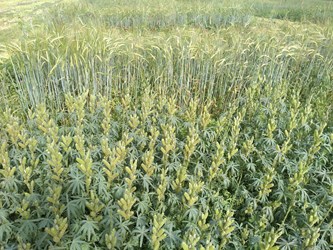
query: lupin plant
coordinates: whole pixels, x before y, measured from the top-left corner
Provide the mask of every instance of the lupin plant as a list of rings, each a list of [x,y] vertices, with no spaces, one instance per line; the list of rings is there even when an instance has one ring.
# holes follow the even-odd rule
[[[207,223],[208,213],[208,209],[207,211],[203,213],[202,212],[198,221],[198,223],[197,223],[201,233],[204,233],[208,228],[209,230],[209,223]]]
[[[159,185],[156,190],[157,197],[160,204],[163,204],[163,202],[165,199],[165,194],[167,186],[167,170],[164,168],[163,168],[160,175],[160,181]]]
[[[155,149],[155,145],[158,137],[160,133],[161,132],[154,127],[152,127],[150,131],[151,136],[150,134],[149,139],[149,150],[153,150]]]
[[[46,199],[50,205],[49,209],[52,211],[54,218],[54,222],[53,227],[49,228],[50,227],[45,228],[45,232],[51,236],[54,243],[57,245],[61,244],[61,240],[65,233],[68,226],[67,218],[62,216],[62,214],[65,209],[65,205],[61,201],[61,194],[63,190],[62,180],[62,175],[65,170],[63,166],[63,157],[60,152],[59,145],[59,129],[54,120],[50,116],[48,111],[44,105],[38,105],[36,113],[36,123],[39,130],[45,135],[46,139],[46,151],[48,155],[46,162],[51,169],[52,174],[50,180],[49,179],[50,184],[48,188],[49,192],[49,195]]]
[[[234,107],[217,115],[210,112],[210,106],[201,107],[194,97],[185,108],[178,103],[175,97],[156,95],[149,90],[137,106],[133,105],[129,95],[113,99],[103,96],[94,97],[85,93],[78,98],[66,95],[66,108],[54,117],[44,104],[29,112],[28,121],[21,120],[10,113],[6,113],[6,122],[14,124],[18,132],[6,125],[1,138],[0,186],[0,243],[5,246],[15,246],[28,249],[65,248],[72,246],[79,248],[132,249],[140,248],[149,249],[266,249],[286,248],[287,242],[293,242],[295,248],[309,248],[331,246],[332,181],[329,165],[333,148],[332,130],[324,116],[316,117],[315,109],[301,108],[299,96],[293,93],[283,92],[278,95],[293,95],[298,101],[287,104],[277,101],[278,97],[272,97],[271,102],[256,104],[249,100],[253,110],[235,100]],[[266,92],[254,87],[247,95],[257,99]],[[283,108],[288,115],[277,116],[278,110]],[[274,90],[266,86],[261,87],[268,91]],[[313,106],[315,99],[306,101]]]
[[[165,168],[168,164],[169,152],[172,152],[176,147],[175,128],[175,127],[169,124],[162,125],[163,134],[162,145],[162,146],[161,150],[163,155],[162,161],[164,165]]]
[[[104,136],[107,137],[110,131],[111,125],[111,120],[112,104],[111,100],[109,100],[105,97],[101,96],[100,101],[98,104],[102,109],[103,107],[103,115],[104,117],[101,126],[102,127]]]
[[[221,143],[216,142],[216,152],[213,157],[211,165],[209,169],[209,176],[208,174],[209,182],[210,182],[218,175],[220,170],[220,166],[225,162],[224,155],[224,145],[219,144]]]
[[[145,172],[148,176],[152,176],[153,175],[155,170],[154,161],[154,152],[153,150],[149,150],[145,152],[142,157],[142,164],[141,166]]]
[[[231,129],[231,138],[229,144],[230,145],[228,149],[227,159],[229,160],[238,152],[237,143],[238,138],[240,131],[240,123],[242,119],[242,115],[240,112],[235,119],[233,125]]]
[[[84,158],[85,159],[78,158],[76,159],[78,163],[78,167],[86,177],[85,186],[86,184],[86,190],[87,194],[90,190],[90,186],[92,181],[93,170],[92,172],[92,164],[93,164],[92,160],[90,156],[90,154],[89,150]]]
[[[102,219],[103,218],[101,214],[100,216],[100,213],[103,209],[104,208],[104,204],[101,203],[97,196],[94,192],[95,191],[91,191],[90,197],[91,201],[86,203],[86,207],[90,210],[90,217],[93,221],[100,222]]]
[[[166,237],[165,231],[163,228],[163,227],[167,220],[168,219],[164,218],[163,214],[155,214],[153,217],[153,225],[151,241],[152,243],[152,248],[153,250],[157,250],[160,249],[161,241],[163,241]]]
[[[28,187],[29,193],[32,194],[34,189],[35,182],[32,179],[31,181],[32,169],[33,169],[32,167],[28,167],[26,166],[27,160],[28,159],[24,157],[22,160],[21,165],[20,163],[19,169],[22,175],[24,184]],[[38,165],[38,160],[37,163]]]
[[[186,139],[186,143],[184,149],[184,165],[186,166],[189,164],[191,156],[195,152],[196,146],[199,142],[199,137],[195,129],[196,128],[190,127],[189,130],[189,134]]]
[[[190,231],[187,236],[186,239],[187,237],[186,241],[183,241],[181,246],[183,250],[195,250],[196,248],[197,243],[199,242],[200,238],[196,233],[195,231]]]
[[[111,250],[116,248],[117,240],[116,231],[117,230],[113,229],[110,234],[105,234],[105,240],[107,249]]]
[[[147,88],[144,92],[142,96],[141,109],[140,117],[143,124],[147,121],[147,119],[152,112],[154,104],[155,97],[149,88]]]
[[[123,196],[118,202],[120,209],[116,211],[126,220],[128,220],[132,217],[134,213],[132,210],[133,205],[134,205],[136,200],[132,193],[131,193],[129,189],[126,189]]]
[[[197,117],[198,102],[197,101],[194,97],[193,99],[191,99],[189,103],[189,107],[185,112],[185,120],[191,123],[191,124],[195,124]]]
[[[53,240],[56,244],[60,243],[62,238],[65,234],[68,226],[67,222],[67,218],[61,218],[58,216],[57,216],[54,221],[54,226],[51,228],[46,228],[46,230],[45,231],[53,237]]]
[[[129,220],[133,215],[135,213],[131,210],[136,201],[136,197],[133,194],[136,189],[133,184],[136,179],[136,177],[137,161],[131,160],[130,165],[130,167],[125,167],[125,170],[129,176],[125,178],[126,188],[124,192],[124,196],[118,201],[118,204],[120,208],[118,212],[125,220]]]
[[[196,145],[198,144],[200,140],[195,128],[191,127],[189,129],[189,134],[186,139],[186,143],[184,147],[184,160],[180,168],[177,172],[176,176],[176,180],[173,181],[172,184],[173,189],[177,192],[179,192],[183,186],[184,181],[186,180],[187,174],[187,169],[189,165],[192,154],[195,152]]]
[[[5,142],[3,142],[1,146],[1,162],[2,168],[0,171],[1,174],[3,179],[2,180],[2,186],[3,188],[5,184],[9,179],[13,178],[16,171],[16,167],[12,167],[11,168],[9,155],[7,149],[7,143]]]
[[[108,184],[111,185],[114,179],[119,175],[116,171],[116,166],[120,161],[120,154],[114,150],[111,152],[106,154],[110,154],[110,156],[107,157],[107,159],[103,159],[103,162],[106,167],[103,168],[103,170],[106,174],[108,179]],[[106,141],[102,141],[102,146],[106,144],[103,143],[104,142]],[[102,148],[103,151],[104,153],[105,151],[105,149]],[[111,155],[112,154],[113,157],[111,157]],[[108,161],[109,159],[110,163]],[[107,150],[106,152],[108,152]]]
[[[209,124],[211,120],[211,116],[208,110],[209,109],[208,105],[205,105],[202,112],[201,117],[201,126],[202,130],[205,130]]]
[[[260,245],[260,249],[269,250],[275,250],[279,249],[279,247],[275,245],[278,238],[280,237],[281,233],[282,232],[275,232],[274,228],[272,228],[271,231],[267,232],[266,233],[264,237],[265,238],[261,240]]]
[[[188,192],[185,192],[184,194],[183,203],[190,207],[192,206],[198,201],[199,197],[198,195],[202,188],[205,182],[199,181],[194,180],[189,182]]]
[[[215,217],[217,221],[220,235],[221,239],[220,240],[219,248],[222,249],[228,242],[232,232],[234,231],[235,227],[233,224],[234,224],[234,217],[233,219],[234,212],[229,209],[227,209],[225,214],[223,216],[221,212],[222,211],[215,210]]]

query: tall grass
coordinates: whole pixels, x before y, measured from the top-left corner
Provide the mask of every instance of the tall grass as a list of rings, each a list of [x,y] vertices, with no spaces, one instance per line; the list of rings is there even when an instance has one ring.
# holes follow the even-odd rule
[[[69,7],[68,6],[52,11],[48,18],[45,18],[44,22],[50,25],[68,23],[78,18],[82,23],[87,24],[101,25],[109,27],[115,27],[125,29],[146,29],[157,30],[183,26],[190,26],[208,29],[213,29],[233,25],[247,26],[251,21],[251,15],[237,8],[232,8],[228,9],[222,8],[205,8],[199,9],[193,8],[174,8],[167,6],[162,6],[162,10],[159,6],[149,8],[141,6],[127,7],[115,7],[104,10],[97,9],[81,4],[76,4]]]
[[[242,0],[234,1],[178,1],[172,0],[167,2],[158,0],[156,1],[145,0],[135,1],[89,1],[75,1],[71,4],[61,5],[54,9],[51,9],[49,14],[44,18],[43,23],[48,23],[49,25],[60,24],[71,22],[76,19],[80,19],[82,23],[87,24],[104,25],[108,27],[116,27],[126,29],[150,29],[154,30],[171,28],[177,26],[191,26],[209,29],[214,29],[231,25],[247,26],[257,17],[283,20],[287,20],[295,22],[311,22],[328,26],[331,26],[333,19],[333,5],[332,1],[314,1],[307,0],[300,2],[295,0],[291,1],[246,1]]]
[[[297,22],[301,22],[305,21],[328,25],[333,22],[333,1],[319,0],[315,1],[309,0],[270,1],[264,0],[256,0],[252,1],[242,0],[233,1],[229,0],[219,1],[220,0],[186,1],[182,1],[172,0],[167,2],[158,0],[156,1],[143,0],[133,1],[116,1],[112,0],[108,1],[103,0],[91,1],[87,0],[79,2],[86,4],[91,11],[97,10],[102,16],[107,16],[111,13],[120,13],[128,12],[129,15],[145,11],[153,14],[157,10],[160,14],[161,18],[171,13],[180,13],[193,12],[197,14],[205,14],[209,16],[219,15],[220,17],[229,16],[252,16],[286,20]],[[148,15],[147,21],[153,17]]]
[[[94,94],[103,93],[110,95],[129,91],[134,96],[138,96],[147,85],[161,92],[175,94],[181,103],[185,95],[198,96],[201,103],[215,98],[219,106],[223,106],[231,100],[241,94],[244,89],[261,78],[268,84],[277,84],[287,80],[291,88],[298,88],[305,92],[329,86],[333,64],[332,48],[329,44],[332,40],[332,34],[327,31],[306,30],[306,27],[300,26],[297,30],[290,25],[278,28],[267,29],[265,35],[255,27],[246,28],[232,27],[218,30],[213,33],[199,29],[178,29],[162,32],[140,31],[126,32],[115,29],[111,31],[84,29],[74,32],[64,27],[62,33],[49,33],[40,38],[37,34],[34,39],[7,47],[12,57],[4,62],[6,78],[19,95],[23,106],[28,107],[44,102],[59,108],[63,102],[64,93],[82,93],[83,89],[90,89]]]
[[[279,9],[276,4],[257,1],[250,5],[241,1],[193,1],[172,1],[168,4],[162,1],[141,1],[86,1],[69,4],[59,5],[37,20],[36,32],[30,31],[22,41],[5,48],[6,53],[11,55],[9,59],[2,60],[3,75],[2,80],[6,84],[4,92],[16,95],[24,109],[45,101],[51,106],[59,107],[63,104],[64,92],[81,93],[83,89],[90,89],[95,93],[118,94],[122,92],[130,92],[136,97],[144,87],[149,85],[159,91],[176,94],[181,103],[187,95],[200,96],[200,103],[215,98],[219,107],[225,107],[230,100],[239,96],[246,87],[260,79],[264,79],[267,84],[275,84],[285,81],[289,82],[291,87],[297,87],[307,92],[315,89],[330,88],[333,52],[331,28],[321,28],[309,23],[272,23],[264,19],[253,18],[256,16],[268,16],[259,11],[266,9],[265,5],[275,6],[274,11]],[[297,8],[294,2],[280,4],[280,8]],[[297,10],[314,7],[306,0]]]

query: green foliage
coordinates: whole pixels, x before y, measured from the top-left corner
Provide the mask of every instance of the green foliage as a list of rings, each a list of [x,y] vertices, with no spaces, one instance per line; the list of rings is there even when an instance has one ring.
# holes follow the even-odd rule
[[[29,112],[28,120],[22,120],[7,111],[1,147],[0,240],[3,246],[28,246],[35,249],[44,249],[49,247],[77,249],[90,248],[124,249],[131,248],[160,249],[230,249],[234,247],[248,249],[288,249],[290,242],[297,248],[313,248],[329,249],[332,245],[332,201],[333,129],[326,125],[328,117],[312,108],[319,100],[309,97],[304,101],[306,105],[300,106],[301,96],[282,84],[273,88],[268,84],[258,84],[246,91],[243,98],[236,99],[230,104],[233,108],[218,114],[211,114],[212,105],[201,107],[192,100],[188,107],[177,106],[175,97],[156,96],[149,89],[137,104],[131,103],[129,97],[109,99],[101,96],[97,98],[87,92],[71,103],[72,96],[68,95],[65,110],[59,110],[57,117],[53,119],[48,108],[42,105]],[[106,131],[106,118],[109,125]]]
[[[245,249],[333,249],[333,93],[332,76],[333,62],[332,1],[210,0],[122,0],[71,0],[58,5],[21,26],[22,34],[17,34],[17,40],[0,47],[0,249],[182,249],[186,250]],[[26,4],[28,9],[35,4],[39,9],[41,1]],[[4,37],[11,32],[0,27]],[[9,6],[6,1],[1,1],[0,8]]]

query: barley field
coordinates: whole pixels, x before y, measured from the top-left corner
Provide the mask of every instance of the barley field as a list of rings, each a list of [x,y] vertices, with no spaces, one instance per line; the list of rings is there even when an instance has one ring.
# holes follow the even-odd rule
[[[0,249],[71,249],[154,249],[213,250],[217,249],[292,250],[333,250],[333,1],[215,0],[122,0],[64,0],[60,1],[42,0],[29,1],[0,0]]]

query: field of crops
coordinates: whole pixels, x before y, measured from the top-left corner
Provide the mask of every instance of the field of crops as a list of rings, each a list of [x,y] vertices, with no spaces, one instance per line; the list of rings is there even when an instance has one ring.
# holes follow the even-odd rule
[[[213,250],[217,249],[320,250],[333,249],[333,1],[214,0],[138,0],[24,1],[0,1],[0,22],[10,23],[10,16],[19,13],[25,21],[6,27],[0,35],[0,249],[154,249]]]

